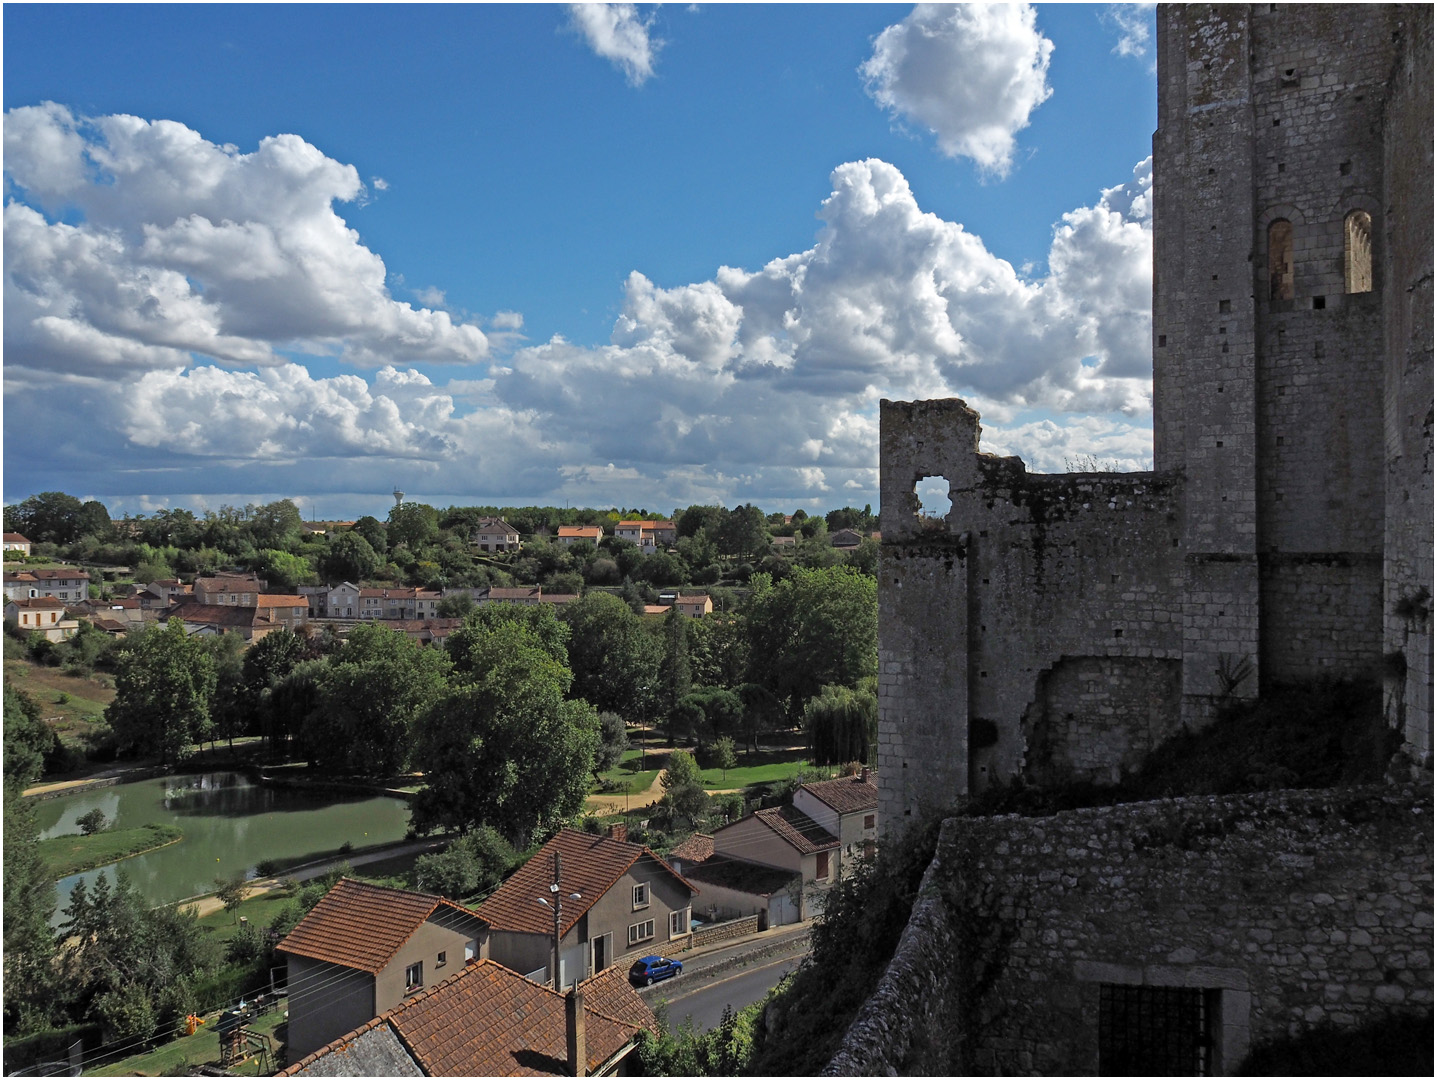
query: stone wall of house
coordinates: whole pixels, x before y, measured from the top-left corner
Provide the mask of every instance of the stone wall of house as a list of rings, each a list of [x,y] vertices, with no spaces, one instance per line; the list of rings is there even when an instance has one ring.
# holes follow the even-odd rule
[[[1383,321],[1388,356],[1384,373],[1385,413],[1384,686],[1388,718],[1403,734],[1409,756],[1432,768],[1433,680],[1433,306],[1433,25],[1430,10],[1405,6],[1395,13],[1400,50],[1394,67],[1383,120],[1386,131],[1384,205],[1393,208],[1384,221],[1382,273],[1389,285],[1384,294]]]
[[[745,937],[758,933],[760,917],[756,914],[701,927],[692,933],[683,951],[708,945],[717,942]]]
[[[854,1023],[830,1071],[841,1074],[882,1074],[890,1070],[1013,1075],[1093,1074],[1099,1069],[1101,987],[1172,987],[1203,990],[1214,1073],[1233,1073],[1251,1047],[1326,1024],[1351,1027],[1390,1009],[1424,1011],[1432,1008],[1432,793],[1428,785],[1308,791],[1160,801],[1034,817],[950,818],[891,968]]]

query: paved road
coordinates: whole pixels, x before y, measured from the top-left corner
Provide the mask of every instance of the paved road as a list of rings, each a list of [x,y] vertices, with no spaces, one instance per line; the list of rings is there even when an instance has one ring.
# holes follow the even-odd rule
[[[696,1031],[706,1031],[719,1025],[725,1007],[730,1006],[736,1011],[762,998],[790,971],[802,961],[798,955],[757,962],[757,966],[743,967],[709,975],[680,976],[665,983],[658,997],[669,1001],[668,1020],[670,1031],[676,1031],[686,1018],[691,1018]]]

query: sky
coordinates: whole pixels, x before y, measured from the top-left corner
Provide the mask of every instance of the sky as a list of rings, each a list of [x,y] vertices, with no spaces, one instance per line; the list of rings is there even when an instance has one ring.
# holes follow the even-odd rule
[[[433,506],[543,504],[669,510],[697,503],[817,510],[877,502],[878,400],[960,396],[982,413],[984,451],[1018,455],[1036,472],[1091,458],[1126,469],[1151,468],[1151,138],[1157,119],[1152,6],[1098,5],[4,5],[4,500],[52,490],[104,501],[112,515],[295,499],[306,517],[383,516],[396,488]]]

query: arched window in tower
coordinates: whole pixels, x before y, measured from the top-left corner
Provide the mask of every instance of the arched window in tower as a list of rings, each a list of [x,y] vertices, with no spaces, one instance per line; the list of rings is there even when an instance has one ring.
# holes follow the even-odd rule
[[[1293,252],[1293,230],[1291,222],[1285,219],[1279,219],[1272,222],[1268,230],[1268,257],[1271,300],[1292,300],[1294,295]]]
[[[1344,225],[1344,269],[1345,291],[1349,293],[1363,293],[1372,291],[1373,285],[1371,239],[1371,217],[1366,211],[1355,210],[1347,215]]]

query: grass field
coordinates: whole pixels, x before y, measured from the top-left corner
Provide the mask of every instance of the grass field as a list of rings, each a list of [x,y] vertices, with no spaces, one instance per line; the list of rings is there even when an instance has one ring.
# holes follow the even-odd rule
[[[111,679],[105,675],[77,676],[66,674],[61,668],[39,665],[22,658],[6,657],[3,664],[5,677],[15,688],[25,691],[41,706],[41,716],[52,720],[52,725],[64,741],[73,742],[102,719],[104,710],[115,697]]]
[[[54,880],[150,851],[179,841],[183,834],[177,826],[152,824],[136,828],[102,831],[89,836],[75,834],[59,836],[39,841],[39,851],[49,876]]]
[[[187,1067],[218,1063],[221,1055],[215,1019],[212,1015],[193,1035],[181,1037],[151,1052],[130,1057],[95,1068],[86,1065],[85,1075],[108,1076],[142,1076],[189,1075]],[[274,1043],[279,1043],[285,1021],[284,1009],[278,1008],[248,1025],[250,1030],[270,1036]],[[247,1076],[271,1075],[278,1066],[272,1059],[266,1072],[261,1059],[253,1058],[243,1064],[232,1067],[232,1074]]]

